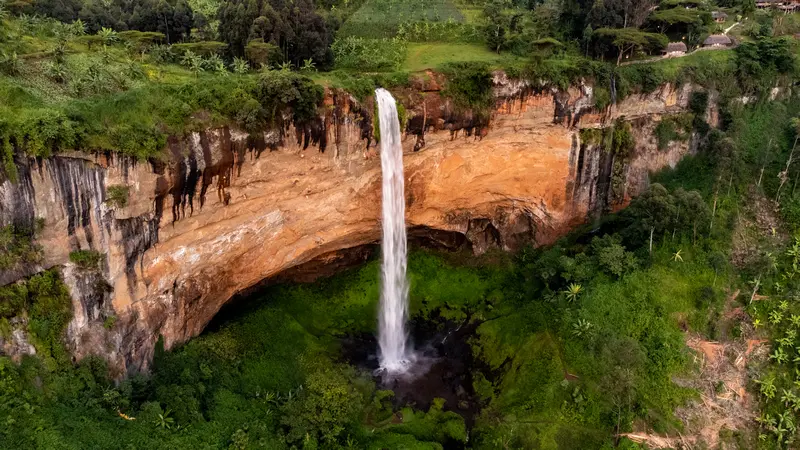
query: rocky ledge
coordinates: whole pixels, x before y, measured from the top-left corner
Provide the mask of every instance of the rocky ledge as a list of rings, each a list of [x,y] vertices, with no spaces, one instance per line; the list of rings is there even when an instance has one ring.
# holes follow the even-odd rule
[[[317,121],[253,135],[231,128],[212,129],[169,140],[169,161],[138,163],[122,158],[65,152],[44,161],[20,161],[20,181],[0,184],[0,225],[45,223],[36,241],[45,251],[43,263],[0,274],[1,285],[50,267],[60,266],[73,298],[74,317],[68,329],[67,344],[77,359],[93,353],[107,358],[118,375],[147,369],[160,335],[167,349],[198,334],[230,298],[268,280],[293,278],[306,280],[363,259],[367,248],[380,238],[380,162],[371,132],[370,103],[360,104],[345,93],[330,91]],[[671,143],[666,150],[658,150],[652,130],[664,115],[684,112],[693,87],[664,86],[653,94],[631,97],[606,111],[595,111],[591,86],[578,86],[566,91],[539,89],[495,75],[496,108],[488,120],[475,120],[469,114],[459,113],[432,88],[397,94],[408,110],[408,132],[404,140],[408,221],[412,237],[445,247],[468,246],[477,254],[494,247],[513,251],[529,243],[548,244],[596,214],[620,208],[648,185],[648,173],[675,164],[692,149],[691,141]],[[608,127],[621,117],[633,124],[634,151],[626,156],[615,155],[598,143],[581,142],[582,129]],[[106,255],[100,271],[88,273],[69,263],[69,253],[81,249],[93,249]],[[127,186],[128,200],[125,206],[111,204],[107,192],[110,186]],[[5,347],[7,352],[31,352],[21,335]]]

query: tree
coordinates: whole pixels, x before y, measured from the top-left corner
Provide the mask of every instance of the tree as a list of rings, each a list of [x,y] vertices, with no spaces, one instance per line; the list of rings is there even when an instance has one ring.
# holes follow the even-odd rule
[[[626,251],[625,247],[621,245],[621,238],[617,235],[605,235],[607,236],[593,238],[591,245],[592,251],[597,262],[597,266],[603,271],[615,277],[619,278],[632,271],[638,267],[638,261],[632,252]]]
[[[672,9],[658,10],[648,17],[648,23],[656,24],[659,28],[659,32],[663,33],[668,29],[676,25],[684,26],[687,30],[701,28],[708,25],[712,22],[711,16],[708,12],[695,9],[687,9],[684,7],[677,7]]]
[[[741,5],[741,11],[743,16],[747,16],[755,12],[756,10],[756,0],[742,0]]]
[[[275,57],[280,55],[280,52],[276,45],[269,43],[265,43],[261,41],[253,40],[248,42],[245,48],[244,54],[249,62],[255,67],[268,66],[272,62]]]
[[[511,24],[511,17],[506,11],[510,6],[509,0],[492,0],[484,6],[484,12],[486,23],[484,32],[488,47],[498,53],[506,44],[508,40],[509,29]]]
[[[79,13],[83,7],[83,3],[79,0],[38,0],[33,3],[33,14],[40,16],[52,17],[61,22],[70,23],[79,17]]]
[[[648,232],[649,236],[649,251],[652,253],[653,236],[655,232],[662,233],[667,230],[675,216],[676,209],[673,198],[662,184],[655,183],[646,192],[632,202],[626,213],[633,221],[632,228],[642,228]]]
[[[595,39],[608,42],[618,49],[617,65],[620,65],[624,55],[631,53],[635,50],[661,50],[667,45],[668,39],[665,35],[657,33],[653,33],[641,31],[635,28],[623,28],[619,29],[611,28],[601,28],[594,31],[594,35]]]
[[[292,2],[285,2],[278,0],[233,0],[223,4],[219,10],[219,34],[221,39],[229,44],[235,56],[243,56],[249,42],[255,40],[274,45],[283,61],[291,62],[295,67],[300,67],[305,59],[312,59],[322,68],[327,68],[332,62],[331,44],[333,40],[333,33],[325,20],[316,10],[312,0],[296,0]]]
[[[337,438],[341,435],[347,425],[356,421],[363,401],[362,396],[348,379],[351,374],[347,369],[335,367],[321,367],[310,374],[307,378],[305,386],[299,394],[287,402],[283,407],[283,414],[280,423],[285,427],[287,440],[292,443],[315,441],[320,441],[330,446],[335,446]]]
[[[600,0],[595,2],[589,14],[589,23],[595,28],[639,28],[645,21],[658,2],[655,0]]]
[[[185,39],[190,35],[194,20],[194,15],[186,0],[134,0],[124,9],[129,15],[127,22],[130,28],[142,31],[158,32],[165,35],[167,43],[175,43]]]
[[[796,65],[790,40],[783,38],[762,37],[755,42],[744,42],[734,50],[735,56],[737,76],[741,85],[746,89],[755,89],[760,86],[772,88],[772,79],[778,74],[792,73]],[[759,81],[766,81],[760,84]]]
[[[706,228],[710,219],[711,213],[708,206],[698,191],[691,191],[688,192],[681,188],[677,188],[673,194],[676,212],[676,219],[673,225],[673,230],[679,230],[682,232],[691,229],[693,242],[695,239],[698,228],[702,229]]]

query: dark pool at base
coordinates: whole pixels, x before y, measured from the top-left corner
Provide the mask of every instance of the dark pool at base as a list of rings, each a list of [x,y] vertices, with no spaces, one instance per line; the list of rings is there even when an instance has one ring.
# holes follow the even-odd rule
[[[413,346],[416,353],[416,360],[409,368],[407,373],[399,375],[386,374],[380,370],[377,351],[378,345],[376,336],[367,333],[345,337],[342,341],[342,356],[345,361],[359,368],[370,371],[379,388],[392,390],[395,394],[393,403],[396,408],[411,406],[419,410],[427,411],[435,398],[441,398],[445,400],[444,410],[456,412],[463,417],[468,428],[473,425],[475,417],[480,409],[480,403],[473,387],[472,373],[475,363],[468,340],[480,323],[468,319],[461,323],[440,320],[422,321],[411,321],[410,326]]]

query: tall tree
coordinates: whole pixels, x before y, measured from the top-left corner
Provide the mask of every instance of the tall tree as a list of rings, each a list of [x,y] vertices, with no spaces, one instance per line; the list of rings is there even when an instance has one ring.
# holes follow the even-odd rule
[[[664,48],[668,44],[668,39],[664,34],[646,32],[633,28],[602,28],[594,31],[593,35],[596,40],[603,41],[612,45],[618,49],[617,64],[619,66],[625,54],[629,54],[636,50],[659,50]]]
[[[646,192],[632,202],[626,213],[633,221],[634,227],[649,235],[649,250],[652,252],[653,237],[656,232],[662,233],[668,230],[676,214],[676,208],[674,199],[663,185],[655,183]]]
[[[274,45],[279,49],[283,60],[299,66],[307,59],[311,59],[319,67],[328,67],[332,61],[330,46],[333,39],[333,34],[326,21],[316,10],[312,0],[295,0],[291,2],[280,0],[233,0],[222,5],[219,10],[219,34],[221,39],[229,44],[234,54],[239,56],[244,55],[248,41],[257,40]]]
[[[589,20],[594,28],[638,28],[642,25],[658,3],[656,0],[597,0],[589,13]]]

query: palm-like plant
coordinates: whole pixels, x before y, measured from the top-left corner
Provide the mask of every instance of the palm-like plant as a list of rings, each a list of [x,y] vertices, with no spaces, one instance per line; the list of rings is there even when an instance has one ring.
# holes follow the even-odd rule
[[[673,254],[672,259],[674,261],[679,262],[683,262],[683,259],[681,254],[682,250],[680,249],[675,253]]]
[[[583,319],[579,319],[574,325],[573,323],[573,328],[571,332],[573,336],[578,337],[582,337],[587,336],[591,333],[593,329],[593,325],[587,320]]]
[[[278,65],[278,70],[283,71],[290,71],[292,68],[292,64],[289,62],[285,62]]]
[[[157,44],[151,48],[150,53],[151,57],[158,63],[164,63],[173,61],[174,55],[170,46],[169,45]]]
[[[788,361],[788,356],[784,350],[782,349],[784,348],[779,347],[770,355],[770,359],[771,359],[775,360],[778,364],[782,364]]]
[[[13,52],[7,53],[1,50],[0,51],[0,71],[10,75],[16,75],[20,73],[22,66],[22,59],[18,57],[17,53]]]
[[[103,27],[97,32],[97,36],[102,40],[104,46],[112,45],[118,41],[119,39],[117,32],[110,28]]]
[[[563,291],[564,294],[567,300],[571,303],[577,300],[582,293],[583,293],[583,289],[581,285],[576,283],[571,283],[566,290]]]
[[[174,419],[170,416],[171,412],[168,408],[164,413],[159,413],[157,418],[155,420],[155,425],[160,428],[165,429],[171,429],[174,423]]]
[[[306,72],[312,72],[316,71],[316,67],[315,64],[311,58],[304,60],[300,70]]]
[[[232,71],[237,74],[243,74],[247,73],[250,69],[249,63],[246,59],[235,57],[232,66]]]
[[[222,74],[227,74],[227,69],[224,62],[220,56],[215,54],[210,55],[204,62],[206,68],[211,71]]]
[[[185,66],[197,76],[201,72],[204,70],[204,63],[203,58],[188,49],[181,59],[181,64]]]
[[[775,381],[773,375],[762,380],[757,380],[755,381],[759,386],[760,393],[768,399],[772,399],[776,395],[777,389],[774,383]]]
[[[81,19],[77,19],[71,24],[70,25],[71,31],[74,36],[81,36],[85,34],[86,34],[86,26],[84,22],[83,23]]]
[[[66,66],[62,63],[56,62],[52,62],[46,66],[46,75],[50,78],[57,82],[62,83],[66,81],[67,75],[67,70]]]

